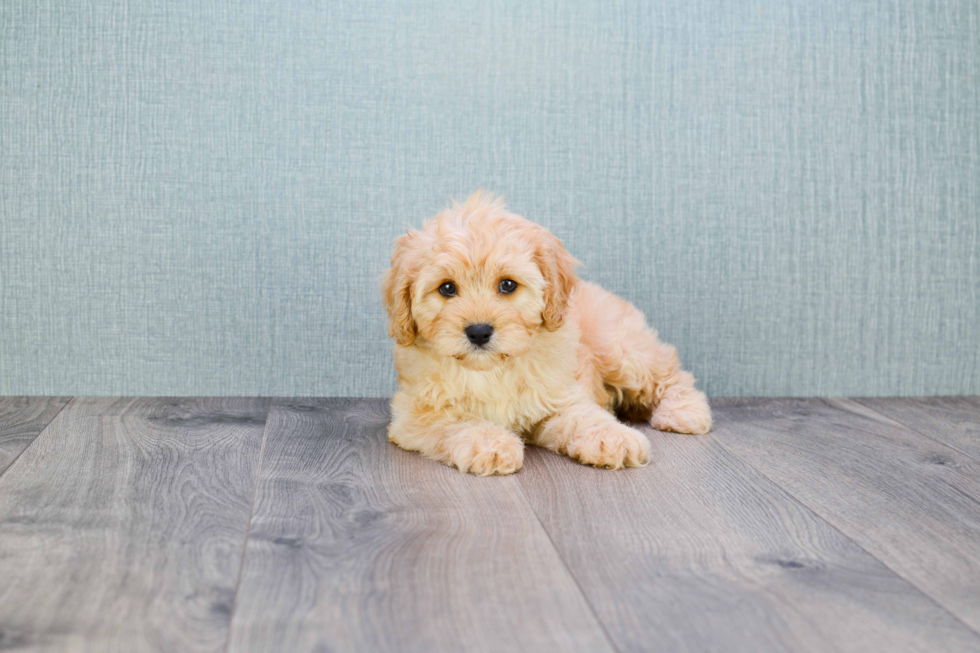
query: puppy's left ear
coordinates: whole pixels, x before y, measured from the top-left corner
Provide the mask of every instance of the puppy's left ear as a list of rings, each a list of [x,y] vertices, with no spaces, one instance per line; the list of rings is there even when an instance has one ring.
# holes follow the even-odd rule
[[[545,328],[551,332],[562,326],[569,296],[578,280],[574,270],[575,266],[581,264],[569,254],[559,239],[541,227],[535,254],[535,258],[545,280],[545,305],[542,315]]]
[[[385,275],[382,284],[384,300],[389,316],[389,334],[399,345],[407,347],[414,343],[417,333],[417,328],[411,310],[411,289],[418,268],[414,263],[413,249],[414,241],[418,236],[417,232],[410,232],[397,238],[391,261],[391,266]]]

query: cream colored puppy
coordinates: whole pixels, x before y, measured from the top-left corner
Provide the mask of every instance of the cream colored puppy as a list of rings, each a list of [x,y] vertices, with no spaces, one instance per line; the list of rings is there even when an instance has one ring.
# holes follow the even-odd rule
[[[694,387],[695,377],[681,369],[674,347],[661,342],[635,306],[574,275],[575,261],[555,236],[540,226],[507,211],[502,200],[478,191],[462,205],[456,204],[429,220],[421,230],[398,237],[383,287],[400,386],[393,399],[389,437],[396,445],[477,475],[508,474],[521,469],[525,441],[567,455],[581,463],[612,468],[644,465],[649,459],[649,440],[641,433],[618,421],[615,414],[634,420],[647,420],[657,429],[696,434],[708,433],[712,419],[705,395]]]

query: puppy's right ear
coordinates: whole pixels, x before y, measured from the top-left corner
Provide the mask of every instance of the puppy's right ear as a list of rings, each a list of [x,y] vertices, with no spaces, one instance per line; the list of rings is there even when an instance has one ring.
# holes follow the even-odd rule
[[[384,300],[389,316],[389,335],[401,346],[409,346],[414,343],[417,333],[417,327],[411,313],[411,289],[417,270],[413,254],[415,241],[418,236],[418,232],[410,232],[396,239],[390,268],[385,274],[382,284]]]

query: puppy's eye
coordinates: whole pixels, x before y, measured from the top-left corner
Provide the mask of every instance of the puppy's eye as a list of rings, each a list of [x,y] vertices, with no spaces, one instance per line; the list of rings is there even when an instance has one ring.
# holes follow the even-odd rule
[[[503,294],[511,294],[517,289],[518,285],[516,282],[510,279],[505,279],[500,282],[498,287],[500,292]]]
[[[446,282],[438,287],[439,293],[445,297],[451,297],[456,295],[457,291],[455,284],[452,282]]]

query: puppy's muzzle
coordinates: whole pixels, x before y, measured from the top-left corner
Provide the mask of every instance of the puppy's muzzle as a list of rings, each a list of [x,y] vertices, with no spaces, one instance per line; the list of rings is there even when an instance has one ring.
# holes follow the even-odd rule
[[[484,324],[472,324],[466,327],[464,332],[468,340],[473,344],[482,348],[489,342],[493,334],[494,330],[491,325],[483,323]]]

